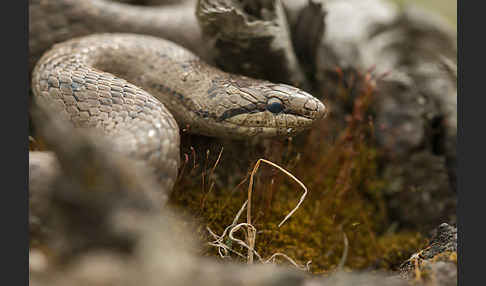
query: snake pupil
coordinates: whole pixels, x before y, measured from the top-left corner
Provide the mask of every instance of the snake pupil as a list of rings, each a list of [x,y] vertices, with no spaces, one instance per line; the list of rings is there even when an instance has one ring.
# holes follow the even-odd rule
[[[284,109],[283,104],[280,99],[275,98],[271,98],[267,103],[266,109],[275,114],[279,113]]]

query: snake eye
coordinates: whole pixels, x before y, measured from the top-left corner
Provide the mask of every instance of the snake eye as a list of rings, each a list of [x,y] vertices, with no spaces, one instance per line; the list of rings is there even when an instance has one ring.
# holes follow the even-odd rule
[[[275,114],[280,113],[284,108],[283,103],[280,99],[276,98],[270,98],[267,103],[266,108],[266,109]]]

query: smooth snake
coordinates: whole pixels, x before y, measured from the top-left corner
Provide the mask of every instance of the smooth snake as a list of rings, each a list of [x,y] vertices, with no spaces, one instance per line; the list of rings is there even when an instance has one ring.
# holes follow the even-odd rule
[[[138,13],[155,13],[145,8],[99,0],[73,1],[69,0],[41,1],[30,0],[30,51],[36,65],[32,73],[32,88],[35,99],[55,105],[75,126],[94,128],[107,136],[113,145],[113,150],[137,159],[155,172],[164,192],[168,193],[172,189],[179,165],[179,127],[183,127],[194,133],[211,136],[243,139],[253,137],[291,136],[311,127],[313,123],[326,115],[327,110],[323,103],[309,94],[297,88],[224,72],[208,64],[189,50],[192,46],[179,39],[178,44],[185,45],[188,49],[168,40],[153,36],[154,26],[163,26],[162,21],[172,22],[173,18],[167,17],[154,24],[155,16],[143,19],[143,14],[136,17],[135,25],[130,20]],[[48,21],[51,16],[60,18],[60,14],[70,19],[55,25]],[[172,40],[164,31],[156,35]],[[154,25],[145,33],[141,31],[145,27],[150,27],[151,21]],[[185,34],[183,29],[170,33]],[[37,54],[44,54],[40,60],[36,60]],[[36,154],[30,153],[31,159],[35,161]],[[153,9],[164,11],[165,7]],[[42,52],[53,45],[47,53]],[[116,7],[112,11],[106,7]],[[108,9],[101,12],[100,7]]]

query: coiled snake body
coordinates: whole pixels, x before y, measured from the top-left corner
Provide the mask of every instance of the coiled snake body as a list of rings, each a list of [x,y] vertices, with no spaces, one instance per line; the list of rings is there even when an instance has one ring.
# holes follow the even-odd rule
[[[236,138],[284,136],[290,136],[311,126],[314,121],[324,117],[326,110],[323,104],[311,95],[291,86],[264,81],[227,73],[209,65],[189,51],[169,41],[151,36],[118,33],[114,34],[95,34],[73,39],[57,44],[38,61],[32,74],[32,85],[34,96],[42,101],[52,103],[61,108],[63,114],[77,126],[95,128],[103,132],[113,143],[113,149],[140,160],[153,169],[164,189],[170,191],[175,179],[179,162],[179,126],[188,127],[189,131],[203,135]],[[77,1],[60,0],[52,1],[71,5],[73,10]]]

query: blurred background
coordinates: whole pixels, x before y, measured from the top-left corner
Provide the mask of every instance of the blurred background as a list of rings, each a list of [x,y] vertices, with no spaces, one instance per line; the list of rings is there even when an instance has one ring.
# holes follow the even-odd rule
[[[457,0],[389,0],[392,2],[398,3],[402,5],[405,5],[414,3],[424,8],[438,12],[446,18],[457,31]]]

